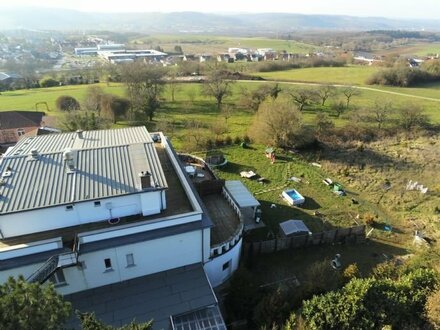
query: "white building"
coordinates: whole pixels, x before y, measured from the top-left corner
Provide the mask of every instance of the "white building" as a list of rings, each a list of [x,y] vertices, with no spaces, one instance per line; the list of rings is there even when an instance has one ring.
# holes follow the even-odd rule
[[[227,189],[220,187],[220,194],[199,195],[193,187],[212,186],[211,182],[202,182],[209,179],[209,168],[194,166],[199,182],[192,183],[172,147],[162,133],[151,134],[143,127],[45,135],[21,140],[16,146],[8,150],[0,162],[0,281],[4,282],[10,276],[23,275],[28,281],[44,283],[48,280],[80,310],[93,311],[104,321],[114,325],[128,324],[134,317],[139,322],[154,319],[154,328],[165,329],[188,325],[189,320],[211,319],[217,325],[211,329],[225,329],[212,288],[224,282],[238,266],[240,254],[243,223],[239,209],[227,195]],[[126,300],[124,306],[109,302]],[[206,177],[200,170],[207,170]]]

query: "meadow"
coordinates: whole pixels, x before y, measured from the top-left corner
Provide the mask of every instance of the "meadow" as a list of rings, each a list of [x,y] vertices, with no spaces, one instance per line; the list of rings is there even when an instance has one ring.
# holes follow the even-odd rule
[[[131,44],[136,45],[144,44],[150,46],[160,46],[164,51],[173,52],[176,45],[181,46],[185,53],[206,54],[227,52],[228,48],[236,47],[241,48],[250,48],[254,49],[261,48],[271,48],[277,51],[286,51],[291,53],[306,54],[318,48],[317,46],[312,45],[290,40],[285,40],[268,38],[254,37],[229,37],[219,36],[197,35],[156,35],[152,37],[137,38],[130,41]]]

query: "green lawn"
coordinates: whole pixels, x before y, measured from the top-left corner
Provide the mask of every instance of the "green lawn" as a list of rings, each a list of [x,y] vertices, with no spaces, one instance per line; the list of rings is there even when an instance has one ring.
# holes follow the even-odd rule
[[[256,37],[232,37],[220,36],[198,35],[156,35],[153,37],[136,38],[130,42],[138,44],[142,43],[155,46],[158,45],[166,51],[174,51],[175,45],[180,45],[186,53],[204,53],[227,52],[228,48],[233,47],[250,48],[254,49],[259,48],[272,48],[278,51],[285,50],[292,53],[296,53],[305,54],[318,48],[314,45],[306,44],[295,41]]]
[[[171,134],[177,147],[182,147],[186,142],[188,131],[185,127],[188,120],[197,120],[203,122],[206,127],[205,131],[208,132],[208,126],[216,120],[224,120],[223,116],[216,109],[213,99],[201,95],[201,84],[179,84],[175,96],[175,102],[171,102],[171,97],[169,89],[165,89],[162,102],[162,107],[158,112],[152,127],[154,129],[155,125],[159,128],[164,121],[173,122],[176,126],[176,131]],[[405,88],[374,86],[368,86],[379,91],[369,90],[363,90],[360,96],[353,97],[351,104],[357,108],[373,106],[375,102],[385,99],[397,106],[401,106],[409,104],[418,104],[424,108],[433,122],[440,123],[439,102],[417,99],[401,95],[385,94],[378,90],[384,90],[412,95],[440,98],[440,85],[429,85],[428,88]],[[0,94],[0,111],[11,110],[25,110],[34,111],[36,102],[47,102],[50,108],[49,115],[58,116],[62,114],[55,110],[55,100],[62,95],[70,95],[82,102],[88,85],[74,85],[49,88],[45,88],[4,92]],[[244,90],[257,88],[261,84],[274,82],[237,82],[233,88],[233,96],[226,99],[225,103],[232,107],[231,116],[227,122],[227,135],[232,137],[245,135],[252,121],[254,112],[241,106],[239,102]],[[109,86],[102,83],[98,85],[106,92],[124,96],[125,89],[122,84],[113,83]],[[304,122],[312,123],[318,110],[312,107],[304,112]],[[349,120],[346,113],[339,118],[333,117],[337,126],[344,126]],[[304,88],[304,86],[292,85],[283,82],[280,86],[284,89]],[[345,100],[341,92],[334,99]],[[46,111],[43,106],[39,106],[39,111]],[[327,68],[331,69],[345,69],[343,68]],[[334,101],[329,99],[328,104]]]
[[[58,97],[62,95],[69,95],[81,102],[85,96],[86,88],[90,85],[73,85],[69,86],[64,86],[48,88],[39,88],[26,90],[22,90],[3,92],[0,95],[0,111],[11,110],[27,110],[31,111],[35,110],[35,104],[38,102],[47,102],[52,115],[56,115],[60,113],[56,110],[55,102]],[[124,90],[122,84],[113,84],[109,87],[104,84],[95,84],[103,88],[103,91],[117,95],[124,95]],[[39,107],[38,110],[42,111],[46,111],[45,107]]]
[[[219,176],[227,180],[242,180],[249,189],[262,204],[263,220],[269,230],[278,233],[278,223],[290,219],[300,219],[305,221],[307,225],[313,232],[317,232],[335,227],[343,227],[357,225],[355,218],[356,214],[372,211],[370,205],[361,203],[353,204],[350,198],[356,194],[343,197],[336,196],[322,181],[328,175],[319,168],[312,165],[301,156],[280,150],[276,151],[276,161],[273,165],[265,156],[264,152],[265,146],[253,145],[249,148],[242,148],[238,146],[229,147],[221,149],[228,161],[228,165],[215,170]],[[301,208],[289,206],[280,196],[283,190],[288,188],[295,188],[306,198],[306,202]],[[254,180],[240,178],[239,172],[252,170],[267,180],[267,184],[262,184]],[[299,184],[288,179],[295,177],[302,179]],[[313,214],[318,210],[326,216],[318,217]],[[271,208],[272,204],[276,204],[276,208]]]
[[[355,85],[363,85],[368,77],[369,77],[380,69],[376,67],[366,66],[350,66],[346,67],[324,67],[312,68],[294,69],[286,71],[271,72],[265,73],[258,73],[257,75],[266,79],[277,80],[287,80],[304,82],[336,84]]]

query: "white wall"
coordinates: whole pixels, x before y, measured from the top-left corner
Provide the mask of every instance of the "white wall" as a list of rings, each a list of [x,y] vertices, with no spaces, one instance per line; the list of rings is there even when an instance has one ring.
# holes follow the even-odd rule
[[[87,253],[80,254],[78,260],[80,264],[76,266],[65,268],[63,270],[67,285],[55,287],[62,294],[68,294],[122,281],[179,267],[196,263],[202,263],[202,230],[191,232],[143,242]],[[38,263],[0,272],[0,283],[4,283],[9,276],[18,277],[21,273],[26,278],[36,271],[44,262]],[[133,254],[135,266],[127,267],[126,254]],[[104,259],[110,258],[112,266],[112,270],[106,271]]]
[[[226,281],[238,268],[240,259],[242,242],[242,237],[235,246],[225,253],[212,259],[203,266],[207,275],[212,286],[216,287]],[[228,269],[223,270],[223,265],[230,261]]]
[[[138,243],[82,254],[79,255],[79,260],[85,267],[73,267],[64,269],[64,273],[66,278],[67,286],[56,288],[63,294],[67,294],[122,281],[179,267],[195,263],[202,262],[202,230],[196,231]],[[133,254],[135,266],[127,267],[126,258],[126,254]],[[112,270],[106,271],[104,259],[111,258]]]
[[[66,210],[66,205],[9,214],[5,214],[0,217],[0,230],[5,238],[17,236],[78,225],[82,224],[110,219],[110,212],[109,208],[111,208],[112,218],[125,216],[142,213],[145,215],[160,213],[161,209],[161,191],[155,191],[136,194],[98,200],[101,202],[101,206],[95,206],[94,201],[89,201],[72,204],[74,206],[72,210]]]

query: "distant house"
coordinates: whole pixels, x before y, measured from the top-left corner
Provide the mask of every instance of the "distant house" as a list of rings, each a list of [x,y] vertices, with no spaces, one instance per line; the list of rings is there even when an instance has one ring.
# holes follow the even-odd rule
[[[33,131],[39,128],[45,114],[44,112],[15,111],[14,111],[7,111],[3,112],[0,112],[0,145],[4,146],[11,145],[17,143],[21,136],[23,136],[29,132]]]

